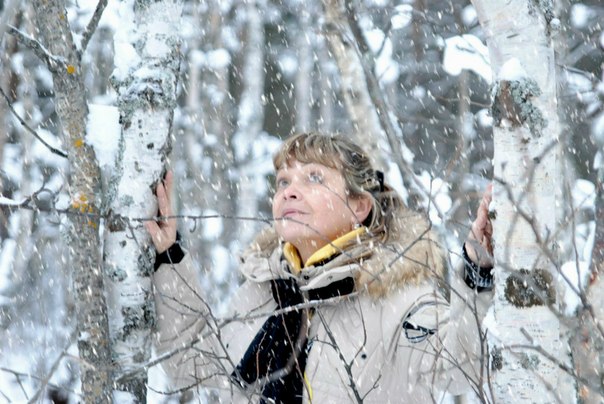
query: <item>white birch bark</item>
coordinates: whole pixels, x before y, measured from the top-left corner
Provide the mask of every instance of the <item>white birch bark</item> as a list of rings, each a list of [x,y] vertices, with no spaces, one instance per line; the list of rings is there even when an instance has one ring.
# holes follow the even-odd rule
[[[262,98],[264,91],[265,72],[264,65],[264,27],[262,15],[259,9],[264,3],[251,0],[247,5],[246,10],[248,19],[246,52],[243,73],[243,91],[238,108],[237,123],[237,131],[233,138],[236,142],[238,166],[240,170],[240,181],[238,185],[239,194],[237,212],[237,217],[258,218],[259,205],[256,193],[256,176],[252,170],[245,168],[252,155],[252,144],[260,134],[262,130],[264,118],[264,108]],[[242,245],[247,245],[252,240],[258,229],[257,223],[253,221],[238,221],[239,233],[239,239]]]
[[[36,26],[42,43],[55,58],[48,66],[52,72],[55,98],[55,108],[63,130],[63,142],[68,153],[70,169],[68,190],[72,201],[68,227],[70,262],[73,277],[78,333],[78,346],[81,362],[85,364],[80,367],[83,401],[89,403],[107,402],[110,389],[110,377],[107,316],[100,259],[99,217],[101,197],[100,172],[93,148],[84,142],[88,109],[80,62],[70,29],[64,4],[61,0],[35,0],[33,4],[35,11]]]
[[[109,206],[110,212],[105,239],[104,261],[106,274],[112,356],[118,368],[116,390],[123,392],[119,397],[120,402],[133,401],[145,402],[147,371],[141,367],[151,356],[151,333],[156,319],[151,284],[155,254],[150,238],[141,222],[124,220],[124,218],[153,217],[157,214],[155,187],[164,174],[167,156],[171,148],[170,135],[176,98],[180,59],[180,41],[182,4],[178,1],[161,1],[138,1],[133,3],[133,21],[123,21],[123,28],[130,31],[127,37],[137,55],[124,78],[114,76],[115,85],[119,94],[118,104],[122,128],[119,153],[114,176],[109,185]],[[116,50],[128,45],[116,43]]]
[[[326,36],[329,46],[339,68],[343,95],[353,130],[351,136],[354,142],[362,145],[377,167],[384,171],[386,165],[382,157],[384,153],[380,146],[380,141],[386,138],[374,105],[371,99],[367,86],[362,64],[351,34],[346,17],[342,0],[323,0],[325,12],[325,28]]]
[[[310,14],[308,10],[300,10],[300,30],[297,41],[298,57],[298,70],[296,75],[295,88],[296,99],[295,108],[295,131],[298,133],[307,132],[312,129],[311,119],[312,117],[312,96],[313,84],[312,75],[314,66],[313,49],[313,33],[310,26]]]
[[[495,402],[573,402],[565,387],[572,387],[557,365],[531,346],[537,347],[565,364],[569,363],[567,342],[560,339],[560,323],[555,313],[558,303],[556,299],[556,188],[560,178],[558,170],[558,150],[559,126],[556,104],[555,60],[550,35],[552,12],[545,3],[526,0],[474,0],[473,2],[486,35],[495,81],[493,115],[495,121],[494,132],[494,188],[491,209],[493,220],[493,243],[495,259],[495,298],[487,322],[492,375],[491,380]]]
[[[332,132],[334,127],[334,96],[333,92],[334,82],[334,78],[331,72],[331,63],[330,56],[325,41],[322,41],[317,52],[318,52],[319,66],[321,72],[320,79],[320,90],[318,91],[320,100],[320,115],[318,119],[318,127],[319,131],[326,133]]]
[[[7,35],[1,46],[2,54],[0,54],[0,65],[5,66],[4,74],[0,76],[0,85],[5,95],[11,100],[17,96],[17,87],[24,74],[18,75],[11,66],[11,62],[19,50],[16,39]],[[5,146],[12,132],[21,130],[16,125],[12,124],[14,118],[11,114],[8,101],[0,94],[0,127],[5,128],[6,134],[0,138],[0,162],[4,157]],[[2,210],[0,212],[0,239],[4,240],[8,238],[8,220],[11,214]],[[15,14],[15,12],[5,8],[1,18],[5,22],[0,22],[0,24],[10,24],[15,25],[17,19],[14,15],[8,20],[8,14]],[[0,180],[0,194],[7,196],[5,189],[3,189],[4,183]],[[15,1],[10,4],[5,5],[5,7],[14,7],[16,10]],[[2,33],[0,28],[0,41],[2,38]],[[17,133],[25,134],[24,130]]]
[[[595,234],[590,266],[591,278],[587,290],[587,298],[588,306],[579,311],[579,326],[574,337],[573,359],[578,375],[587,382],[580,385],[579,396],[583,403],[590,404],[601,403],[604,399],[604,387],[602,383],[602,370],[604,366],[604,353],[601,348],[604,344],[604,296],[602,292],[604,288],[604,163],[602,153],[604,146],[601,142],[596,142],[599,150],[595,159],[600,165],[593,168],[597,169],[595,213]]]

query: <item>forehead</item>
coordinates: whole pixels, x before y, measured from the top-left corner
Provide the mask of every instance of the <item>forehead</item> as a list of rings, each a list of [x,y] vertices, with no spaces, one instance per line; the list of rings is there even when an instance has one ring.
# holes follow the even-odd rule
[[[277,169],[277,173],[283,173],[297,171],[319,171],[327,173],[330,172],[340,172],[336,169],[317,162],[301,162],[297,160],[291,159],[287,161],[288,162]]]
[[[326,167],[337,168],[341,165],[341,157],[331,142],[326,142],[324,138],[322,142],[294,141],[290,142],[286,142],[273,159],[273,163],[276,170],[289,166],[293,166],[295,162],[310,164],[314,163],[322,165]]]

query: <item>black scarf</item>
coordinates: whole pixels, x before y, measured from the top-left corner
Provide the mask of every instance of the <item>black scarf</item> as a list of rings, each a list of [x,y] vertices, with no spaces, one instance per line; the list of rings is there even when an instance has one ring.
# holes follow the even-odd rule
[[[270,316],[265,322],[254,338],[231,376],[233,380],[243,387],[256,382],[261,384],[262,392],[260,403],[302,403],[304,383],[304,371],[309,348],[307,333],[308,316],[314,309],[297,309],[284,313]],[[294,279],[273,279],[271,283],[273,297],[278,306],[276,310],[280,310],[293,306],[304,303],[304,297]],[[321,300],[350,294],[354,289],[354,281],[352,276],[332,283],[328,286],[308,291],[308,301]]]

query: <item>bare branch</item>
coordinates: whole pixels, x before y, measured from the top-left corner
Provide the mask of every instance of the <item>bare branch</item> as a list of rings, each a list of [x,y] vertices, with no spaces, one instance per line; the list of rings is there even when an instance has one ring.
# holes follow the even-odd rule
[[[52,53],[38,41],[9,24],[7,32],[15,37],[17,41],[34,52],[35,55],[44,62],[46,66],[51,72],[55,72],[59,70],[59,67],[65,67],[66,65],[65,61],[51,54]]]
[[[80,60],[82,55],[87,48],[87,47],[92,36],[96,30],[104,10],[107,6],[108,0],[100,0],[98,3],[94,13],[85,30],[82,36],[82,39],[80,49],[77,53]]]
[[[334,336],[330,328],[325,319],[320,311],[317,311],[316,315],[318,315],[331,342],[331,345],[337,353],[344,367],[349,380],[348,381],[349,386],[353,392],[356,402],[361,403],[363,402],[363,398],[358,390],[354,377],[352,373],[352,365],[354,361],[354,357],[351,361],[347,361],[338,345]]]
[[[67,153],[59,149],[55,148],[46,142],[36,131],[31,128],[19,114],[15,111],[9,98],[0,86],[0,92],[7,104],[10,110],[14,116],[18,119],[22,126],[47,147],[52,153],[64,158],[68,157]]]
[[[532,337],[525,328],[521,328],[520,330],[523,335],[530,343],[526,345],[521,344],[515,345],[509,347],[510,350],[514,348],[526,349],[536,351],[560,369],[572,377],[577,381],[589,387],[595,391],[601,391],[601,386],[594,385],[593,383],[577,374],[576,370],[572,367],[567,365],[562,362],[555,356],[536,343]]]
[[[28,396],[21,381],[22,378],[26,378],[43,381],[43,379],[38,376],[26,373],[20,372],[4,367],[0,367],[0,372],[5,372],[11,374],[15,377],[23,392],[26,397]],[[68,392],[72,394],[79,395],[76,391],[48,382],[47,385],[48,386],[58,390],[63,390]]]
[[[71,335],[65,348],[57,358],[51,367],[49,371],[47,376],[40,381],[42,381],[41,385],[37,391],[28,402],[28,404],[32,404],[36,402],[45,389],[58,367],[61,361],[66,355],[69,348],[75,338],[76,331]]]

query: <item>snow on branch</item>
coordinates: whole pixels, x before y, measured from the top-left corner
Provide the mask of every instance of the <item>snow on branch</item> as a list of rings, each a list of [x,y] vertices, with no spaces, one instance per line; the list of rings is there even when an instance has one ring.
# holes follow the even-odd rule
[[[51,72],[55,72],[59,70],[59,67],[66,67],[66,62],[61,58],[55,56],[38,41],[19,30],[13,26],[9,25],[7,32],[15,37],[17,41],[34,52],[35,55],[44,62],[46,66]]]
[[[477,74],[490,84],[492,81],[492,73],[490,60],[487,47],[483,44],[481,40],[473,35],[467,34],[450,37],[445,40],[445,47],[443,55],[443,67],[447,73],[456,76],[460,74],[463,70],[470,70]]]

